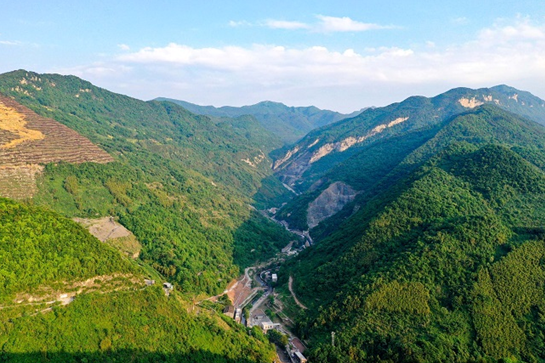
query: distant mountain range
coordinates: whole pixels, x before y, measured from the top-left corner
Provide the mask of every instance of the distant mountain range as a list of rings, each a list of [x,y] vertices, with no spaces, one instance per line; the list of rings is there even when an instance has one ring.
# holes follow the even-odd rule
[[[310,131],[316,128],[324,126],[346,118],[355,116],[362,111],[357,111],[350,114],[343,114],[328,110],[322,110],[314,106],[306,107],[290,107],[280,103],[268,101],[261,102],[254,105],[239,107],[224,106],[219,108],[212,106],[201,106],[184,101],[160,97],[155,99],[158,101],[169,101],[177,104],[196,114],[209,116],[217,118],[227,117],[231,118],[246,115],[252,115],[268,130],[279,137],[284,143],[289,144],[296,142]]]

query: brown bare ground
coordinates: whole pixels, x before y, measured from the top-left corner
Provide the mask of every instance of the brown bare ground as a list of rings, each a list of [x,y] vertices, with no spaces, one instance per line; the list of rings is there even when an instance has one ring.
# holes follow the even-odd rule
[[[102,217],[104,218],[94,219],[74,218],[75,221],[88,229],[90,233],[102,242],[106,242],[116,248],[133,258],[137,258],[140,252],[142,246],[131,232],[122,225],[118,223],[111,217]]]
[[[14,109],[6,106],[0,102],[0,118],[2,121],[0,124],[0,129],[16,135],[20,137],[0,144],[0,148],[8,149],[16,146],[27,140],[40,140],[45,138],[44,134],[37,130],[32,130],[25,127],[27,123],[24,119],[24,115],[18,112]]]
[[[293,282],[293,278],[291,275],[289,278],[289,290],[292,295],[293,298],[297,305],[303,309],[307,310],[307,307],[300,302],[297,298],[294,292],[292,286]]]
[[[228,291],[228,297],[232,302],[235,307],[237,307],[245,301],[247,297],[251,294],[252,290],[251,286],[248,286],[247,282],[247,278],[244,276],[235,287]]]
[[[75,221],[81,224],[85,227],[88,228],[89,232],[103,242],[109,239],[114,238],[125,237],[131,235],[131,232],[123,226],[115,221],[112,217],[104,217],[102,218],[96,219],[74,218],[74,222]]]

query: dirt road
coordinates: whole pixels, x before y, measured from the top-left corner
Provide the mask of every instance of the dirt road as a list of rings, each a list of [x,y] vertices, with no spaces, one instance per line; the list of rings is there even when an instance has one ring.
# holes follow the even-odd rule
[[[293,279],[291,275],[289,278],[289,290],[293,297],[297,305],[306,310],[308,308],[302,304],[297,298],[294,292],[292,287],[293,281]]]

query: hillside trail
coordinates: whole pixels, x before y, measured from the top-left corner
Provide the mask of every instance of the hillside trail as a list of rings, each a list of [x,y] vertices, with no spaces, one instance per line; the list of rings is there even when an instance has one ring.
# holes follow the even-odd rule
[[[106,294],[118,291],[131,289],[136,283],[134,279],[128,284],[123,284],[119,285],[115,284],[106,286],[97,285],[97,281],[108,282],[119,276],[125,277],[134,275],[126,275],[114,273],[110,275],[98,275],[82,281],[73,282],[72,284],[66,284],[64,291],[55,291],[50,293],[45,296],[33,296],[27,293],[21,298],[17,298],[14,303],[2,305],[0,305],[0,310],[16,308],[27,306],[37,306],[42,305],[49,306],[58,303],[62,306],[70,305],[79,295],[95,292]],[[50,311],[52,307],[49,307],[38,312]],[[144,286],[138,290],[143,290],[149,286]],[[76,287],[78,291],[73,291]]]
[[[297,305],[306,310],[309,309],[299,301],[296,296],[294,292],[292,286],[293,282],[293,278],[290,274],[289,281],[289,290],[295,301]]]

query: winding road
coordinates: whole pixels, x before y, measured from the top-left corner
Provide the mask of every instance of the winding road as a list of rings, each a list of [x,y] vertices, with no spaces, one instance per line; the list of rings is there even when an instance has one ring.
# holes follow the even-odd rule
[[[293,297],[297,305],[306,310],[307,309],[309,309],[301,303],[297,298],[294,292],[292,287],[293,281],[293,279],[291,275],[289,278],[289,290]]]

